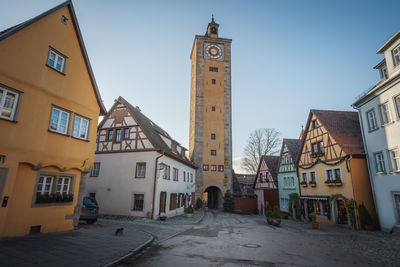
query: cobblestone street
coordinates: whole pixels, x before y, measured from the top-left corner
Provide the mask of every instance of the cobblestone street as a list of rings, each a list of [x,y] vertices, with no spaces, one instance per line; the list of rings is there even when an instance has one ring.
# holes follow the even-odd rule
[[[281,227],[273,227],[266,224],[264,217],[252,215],[248,216],[211,211],[207,212],[203,221],[189,229],[163,242],[156,243],[137,256],[126,261],[120,265],[137,266],[177,266],[190,264],[196,266],[259,266],[351,266],[400,266],[399,249],[400,238],[397,234],[391,235],[387,233],[375,232],[356,231],[328,225],[322,225],[319,230],[312,230],[310,224],[286,220],[282,221]]]

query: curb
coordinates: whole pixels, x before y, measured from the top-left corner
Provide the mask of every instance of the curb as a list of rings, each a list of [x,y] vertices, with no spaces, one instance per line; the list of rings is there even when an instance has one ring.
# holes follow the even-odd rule
[[[125,255],[109,263],[102,265],[104,267],[108,267],[115,266],[122,261],[130,257],[135,255],[142,250],[147,247],[154,241],[155,237],[151,234],[147,232],[140,230],[138,230],[145,233],[150,236],[149,240],[148,240],[141,245],[132,250]]]
[[[196,221],[193,223],[191,224],[196,224],[202,221],[205,215],[205,211],[203,209],[202,214],[202,216]]]

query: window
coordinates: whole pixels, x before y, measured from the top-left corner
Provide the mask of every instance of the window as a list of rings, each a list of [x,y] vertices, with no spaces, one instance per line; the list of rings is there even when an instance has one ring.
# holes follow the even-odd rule
[[[116,142],[120,142],[121,140],[121,136],[122,130],[120,129],[116,129],[115,143]]]
[[[302,173],[302,181],[303,183],[307,183],[307,173],[303,172],[305,173]]]
[[[216,84],[216,79],[213,79],[211,80],[212,84]]]
[[[193,174],[191,172],[190,177],[190,181],[192,184],[193,180]]]
[[[67,134],[68,129],[68,125],[69,121],[70,113],[54,107],[52,107],[52,111],[50,125],[50,130],[56,132],[62,133],[63,134]]]
[[[291,183],[291,185],[290,183],[291,188],[295,188],[294,179],[294,177],[291,177],[290,179]]]
[[[337,182],[341,182],[342,179],[341,174],[341,169],[339,168],[335,168],[334,171],[335,177],[335,181]]]
[[[215,133],[211,133],[211,139],[214,140],[216,139],[216,137]]]
[[[395,108],[397,115],[397,116],[400,120],[400,95],[398,95],[394,97],[394,102]]]
[[[400,171],[400,161],[399,150],[397,149],[393,149],[388,151],[389,152],[389,156],[391,165],[391,171]]]
[[[91,176],[93,177],[97,177],[99,176],[100,164],[99,162],[95,162],[91,171]]]
[[[329,181],[333,181],[333,170],[331,169],[327,169],[326,172],[326,180]]]
[[[170,177],[170,167],[169,165],[165,165],[165,167],[163,177],[164,179],[168,179],[169,181]]]
[[[52,49],[50,49],[49,52],[47,65],[60,72],[64,72],[65,67],[65,63],[66,57],[57,52]]]
[[[214,72],[218,72],[218,68],[216,67],[209,67],[209,71]]]
[[[113,130],[109,130],[108,133],[108,139],[109,141],[113,139]]]
[[[73,136],[78,138],[87,140],[88,138],[89,120],[84,118],[77,115],[75,115],[73,131]]]
[[[143,178],[145,177],[146,167],[146,163],[144,162],[138,162],[140,163],[136,163],[136,173],[135,177],[138,178]]]
[[[60,194],[67,194],[69,193],[69,189],[71,178],[69,177],[61,177],[59,178],[58,179],[57,186],[57,190],[56,192]]]
[[[385,166],[383,154],[382,152],[379,152],[374,154],[375,156],[376,172],[378,173],[385,172]]]
[[[69,193],[72,191],[72,177],[64,174],[56,174],[52,175],[44,174],[40,174],[39,177],[36,188],[36,196],[35,203],[50,203],[69,202],[73,202],[73,195]]]
[[[124,139],[129,139],[129,128],[125,128],[124,131]]]
[[[379,107],[381,118],[382,125],[386,124],[390,122],[391,122],[389,110],[389,103],[387,102],[380,105],[379,106]]]
[[[134,194],[134,198],[133,209],[135,211],[143,211],[144,205],[144,194]]]
[[[370,110],[366,113],[367,117],[369,131],[372,131],[377,129],[378,128],[377,125],[375,113],[373,109]]]
[[[216,169],[216,165],[210,165],[210,171],[214,171],[215,173]]]
[[[317,143],[313,143],[312,146],[312,152],[314,153],[318,153],[318,144]]]
[[[382,80],[384,80],[388,78],[388,74],[387,67],[385,66],[383,67],[379,70],[380,72],[380,76]]]
[[[393,61],[394,65],[395,66],[399,65],[400,61],[400,45],[398,46],[392,50]]]
[[[318,127],[318,124],[316,120],[313,120],[312,123],[312,128],[314,129]]]
[[[185,183],[186,179],[186,173],[187,172],[183,171],[183,180]]]
[[[219,172],[223,172],[224,170],[224,165],[218,165],[218,170]]]
[[[209,165],[207,164],[203,164],[203,171],[208,171],[209,169]]]
[[[178,174],[179,172],[177,168],[173,168],[173,179],[174,181],[178,181]]]
[[[7,90],[2,87],[0,87],[0,118],[4,118],[6,119],[13,120],[15,116],[17,104],[18,102],[19,94],[16,93],[9,90]]]
[[[310,174],[310,183],[316,183],[316,175],[315,171],[311,171]]]
[[[212,106],[211,110],[214,111],[216,110],[215,107],[216,106]]]
[[[324,154],[324,145],[322,141],[318,142],[319,153],[320,152],[322,154]]]
[[[216,156],[216,150],[211,150],[211,154],[212,156]]]

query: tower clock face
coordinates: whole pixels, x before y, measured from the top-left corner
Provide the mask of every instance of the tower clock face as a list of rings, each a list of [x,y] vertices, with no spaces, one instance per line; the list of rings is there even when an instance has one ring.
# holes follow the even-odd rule
[[[224,48],[223,44],[219,44],[205,43],[204,46],[204,58],[207,59],[221,60],[221,62],[224,58],[224,55],[223,50],[224,52]]]

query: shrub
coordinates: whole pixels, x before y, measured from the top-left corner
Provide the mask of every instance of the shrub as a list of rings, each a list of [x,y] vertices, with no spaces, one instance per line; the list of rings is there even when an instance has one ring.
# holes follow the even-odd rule
[[[278,207],[279,206],[274,206],[273,213],[272,211],[271,217],[274,218],[279,219],[280,217],[280,211]]]
[[[188,207],[184,209],[184,213],[194,213],[194,211],[192,207],[190,207],[192,206]]]
[[[230,190],[227,190],[224,197],[224,204],[223,202],[224,211],[226,211],[230,212],[234,211],[234,201],[232,196]]]
[[[202,202],[201,198],[197,198],[196,203],[196,209],[201,209],[203,205],[203,200]]]
[[[272,209],[270,205],[269,204],[268,202],[266,205],[265,212],[265,216],[267,217],[271,217],[272,215]]]
[[[313,212],[308,215],[308,216],[311,221],[314,222],[316,221],[316,214],[317,213]]]

